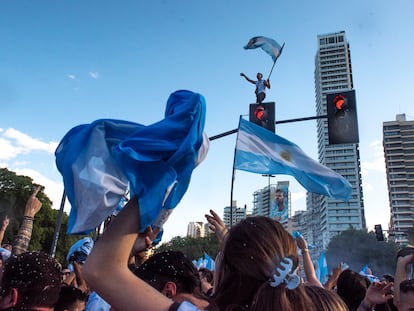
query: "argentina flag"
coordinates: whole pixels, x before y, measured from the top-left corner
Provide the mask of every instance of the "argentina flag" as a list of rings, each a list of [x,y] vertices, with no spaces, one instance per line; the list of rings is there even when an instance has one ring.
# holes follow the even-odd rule
[[[190,91],[183,90],[174,92],[168,99],[164,119],[148,126],[123,120],[103,119],[74,127],[64,137],[55,151],[56,165],[63,177],[65,191],[71,204],[68,226],[68,233],[77,234],[91,232],[115,211],[123,197],[129,190],[132,196],[138,196],[140,212],[140,229],[144,230],[151,225],[161,228],[174,208],[180,201],[188,187],[193,169],[203,160],[208,149],[208,137],[204,134],[205,114],[206,110],[204,96]]]
[[[243,170],[249,172],[260,174],[286,174],[294,177],[307,191],[324,195],[333,198],[348,201],[351,195],[352,189],[351,184],[343,177],[329,168],[322,165],[308,156],[295,144],[253,123],[240,118],[236,147],[235,158],[235,169]]]
[[[248,41],[248,42],[246,46],[244,46],[244,49],[255,49],[260,47],[265,52],[272,57],[272,58],[275,63],[277,59],[281,54],[283,49],[284,43],[281,47],[275,40],[262,36],[257,36],[252,38]]]

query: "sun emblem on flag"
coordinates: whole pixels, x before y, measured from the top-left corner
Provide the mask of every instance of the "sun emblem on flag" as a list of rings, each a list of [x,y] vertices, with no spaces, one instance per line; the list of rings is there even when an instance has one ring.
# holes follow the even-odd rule
[[[282,158],[287,161],[290,162],[291,162],[292,158],[291,153],[287,152],[289,151],[284,150],[281,152],[280,153],[281,158]]]

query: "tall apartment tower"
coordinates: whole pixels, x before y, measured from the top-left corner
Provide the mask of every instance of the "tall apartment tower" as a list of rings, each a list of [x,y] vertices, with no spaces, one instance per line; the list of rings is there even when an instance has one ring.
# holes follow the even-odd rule
[[[224,208],[223,217],[223,221],[228,229],[229,228],[232,227],[231,226],[236,224],[247,217],[247,213],[246,206],[244,208],[238,207],[237,206],[237,201],[233,199],[232,203],[232,207],[228,206]]]
[[[389,198],[390,214],[391,214],[389,226],[389,237],[397,243],[403,245],[408,242],[407,234],[407,230],[413,227],[414,223],[414,121],[407,121],[405,114],[398,114],[395,121],[383,122],[383,142]]]
[[[317,206],[307,206],[307,210],[314,209],[318,212],[320,219],[318,230],[319,244],[326,248],[331,238],[341,232],[350,228],[361,229],[366,227],[361,177],[359,148],[358,144],[346,144],[328,145],[328,126],[326,118],[317,119],[317,130],[318,158],[320,163],[332,169],[347,179],[352,185],[352,196],[348,202],[333,199],[323,196],[309,201],[316,202]],[[315,83],[316,111],[317,115],[327,115],[326,94],[353,89],[353,83],[350,50],[345,31],[322,35],[318,35],[318,49],[315,58],[315,68],[314,75]]]

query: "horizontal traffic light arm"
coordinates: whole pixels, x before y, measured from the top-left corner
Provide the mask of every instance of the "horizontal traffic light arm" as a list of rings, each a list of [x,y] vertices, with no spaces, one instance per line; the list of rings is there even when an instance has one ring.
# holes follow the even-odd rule
[[[302,121],[306,121],[310,120],[327,118],[327,115],[323,115],[319,116],[307,117],[291,119],[275,121],[275,124],[279,124],[295,122]],[[237,133],[238,129],[235,129],[210,137],[209,138],[210,141],[227,136],[232,134]]]

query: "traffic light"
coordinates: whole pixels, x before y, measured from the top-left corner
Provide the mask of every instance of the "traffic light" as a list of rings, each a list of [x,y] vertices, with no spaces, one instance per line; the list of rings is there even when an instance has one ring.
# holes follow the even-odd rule
[[[358,143],[359,141],[358,127],[356,106],[355,91],[351,90],[337,93],[327,94],[326,98],[327,102],[328,130],[329,144],[335,144]]]
[[[376,237],[377,241],[384,241],[384,237],[381,224],[378,224],[374,226],[375,232]]]
[[[249,119],[249,121],[254,123],[265,128],[274,133],[275,131],[275,103],[273,102],[265,102],[267,103],[255,104],[250,104]]]

